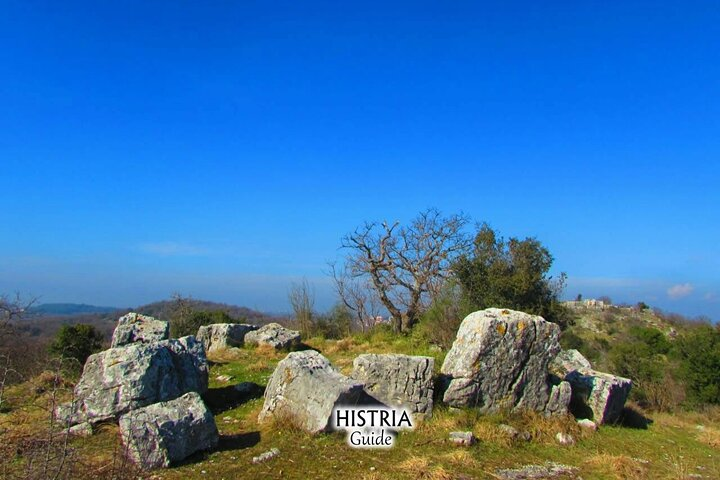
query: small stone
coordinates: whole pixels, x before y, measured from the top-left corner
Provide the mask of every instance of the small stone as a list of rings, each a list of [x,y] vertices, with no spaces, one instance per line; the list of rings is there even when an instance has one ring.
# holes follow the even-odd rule
[[[267,345],[277,350],[290,349],[299,345],[301,340],[300,332],[287,329],[276,323],[270,323],[256,330],[249,332],[245,335],[245,343],[250,344],[263,345]]]
[[[461,446],[470,446],[475,443],[476,439],[473,433],[469,431],[465,432],[450,432],[449,439],[453,444]]]
[[[585,428],[594,431],[596,431],[598,427],[596,423],[589,419],[579,419],[578,418],[577,423],[581,428]]]
[[[252,462],[254,464],[262,463],[272,459],[276,457],[280,454],[280,450],[277,448],[272,448],[272,449],[259,455],[260,456],[253,457]]]
[[[230,375],[220,375],[216,377],[216,379],[217,381],[226,383],[230,381],[233,377]]]
[[[571,446],[575,444],[575,442],[574,438],[570,435],[565,433],[559,432],[558,432],[555,437],[556,441],[561,445],[566,446]]]
[[[531,434],[526,431],[521,432],[515,428],[509,425],[505,424],[501,424],[497,427],[513,441],[517,440],[530,441],[531,439]]]
[[[75,425],[69,428],[68,433],[72,436],[77,436],[84,437],[89,436],[93,434],[93,430],[92,425],[88,422],[84,422],[77,425]]]

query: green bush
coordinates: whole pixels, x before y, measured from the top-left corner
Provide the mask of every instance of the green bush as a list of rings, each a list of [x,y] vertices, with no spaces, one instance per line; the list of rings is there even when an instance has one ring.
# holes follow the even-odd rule
[[[206,325],[221,323],[243,323],[244,319],[235,319],[226,312],[217,310],[218,311],[193,311],[183,315],[177,315],[170,319],[170,330],[172,338],[178,338],[189,335],[196,335],[199,328]]]
[[[455,339],[460,324],[467,315],[475,310],[458,286],[453,283],[448,283],[441,291],[429,308],[423,314],[417,328],[419,336],[432,344],[438,345],[445,349],[450,348]]]
[[[66,360],[71,360],[73,365],[69,368],[72,370],[78,370],[83,366],[88,357],[92,354],[102,350],[103,344],[103,337],[100,331],[91,325],[85,324],[76,324],[74,325],[63,325],[57,333],[49,348],[51,354],[61,357]]]
[[[679,338],[677,352],[681,362],[681,369],[687,385],[688,398],[695,403],[701,403],[720,404],[720,327],[713,327],[709,325],[703,325],[692,329]]]

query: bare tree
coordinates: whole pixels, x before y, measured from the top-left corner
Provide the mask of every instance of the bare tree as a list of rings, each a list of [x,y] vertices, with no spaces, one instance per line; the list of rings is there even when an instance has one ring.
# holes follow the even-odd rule
[[[375,324],[375,320],[381,311],[381,305],[380,300],[374,289],[372,284],[369,278],[360,278],[354,277],[345,267],[337,268],[335,263],[330,263],[330,274],[333,278],[335,289],[342,303],[354,314],[355,320],[355,324],[364,332],[370,328]]]
[[[300,284],[292,284],[288,297],[295,315],[296,320],[303,338],[307,338],[312,334],[313,318],[313,310],[315,298],[313,289],[304,277]]]
[[[342,239],[342,247],[350,251],[345,259],[345,266],[351,277],[358,279],[365,278],[370,282],[380,301],[391,315],[394,331],[408,332],[417,322],[422,312],[429,304],[449,275],[451,262],[470,247],[470,239],[462,230],[469,220],[463,215],[452,215],[444,218],[437,209],[429,209],[419,214],[409,225],[368,222]]]

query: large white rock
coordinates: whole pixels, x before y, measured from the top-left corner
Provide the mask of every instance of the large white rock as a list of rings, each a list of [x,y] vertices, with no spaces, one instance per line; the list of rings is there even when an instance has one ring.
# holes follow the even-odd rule
[[[353,380],[339,373],[324,356],[314,350],[289,353],[286,358],[279,362],[266,388],[264,405],[259,415],[259,421],[265,421],[274,417],[277,421],[289,422],[309,432],[314,433],[330,430],[333,409],[337,406],[366,403],[370,400],[364,391],[362,383]]]
[[[130,456],[135,463],[146,469],[151,469],[167,467],[184,459],[195,452],[214,448],[219,440],[218,430],[213,416],[197,393],[189,392],[180,397],[170,401],[158,403],[134,410],[120,417],[119,424],[122,440]]]
[[[445,359],[441,371],[446,379],[446,389],[443,396],[444,402],[455,407],[477,407],[485,413],[502,409],[528,409],[545,412],[550,399],[551,387],[548,381],[548,365],[560,350],[559,339],[560,329],[558,325],[547,321],[540,317],[513,310],[491,308],[470,314],[461,323],[455,340]],[[552,413],[566,413],[560,405],[552,405]],[[559,394],[553,399],[558,400]]]
[[[257,329],[257,326],[248,324],[227,324],[216,324],[201,326],[197,333],[197,338],[204,346],[206,353],[208,353],[224,349],[243,346],[246,334]]]
[[[81,377],[74,391],[75,400],[72,409],[65,406],[58,409],[58,416],[72,424],[84,421],[96,422],[114,419],[129,411],[159,402],[173,399],[192,391],[204,393],[208,386],[208,366],[203,347],[192,335],[183,338],[151,343],[132,343],[122,347],[112,348],[90,356],[86,363]]]
[[[406,408],[412,413],[427,417],[431,416],[433,405],[433,394],[434,390],[433,379],[434,359],[430,357],[395,354],[363,354],[354,359],[351,378],[362,382],[367,393],[388,406],[401,406]]]
[[[552,371],[562,378],[569,373],[573,371],[580,371],[593,369],[591,364],[578,350],[572,349],[567,350],[562,350],[551,363],[550,368]]]
[[[112,336],[111,347],[113,348],[136,342],[143,343],[148,343],[165,340],[169,339],[169,323],[165,321],[159,320],[152,317],[132,312],[120,317]]]
[[[301,340],[300,332],[288,329],[276,323],[270,323],[259,328],[259,329],[249,332],[245,336],[245,342],[249,344],[266,345],[270,346],[278,350],[291,348],[299,345]]]

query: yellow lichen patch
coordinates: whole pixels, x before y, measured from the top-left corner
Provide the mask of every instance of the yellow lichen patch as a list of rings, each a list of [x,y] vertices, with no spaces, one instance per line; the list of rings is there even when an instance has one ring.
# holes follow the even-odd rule
[[[499,323],[496,325],[496,329],[497,331],[500,335],[504,335],[506,332],[507,328],[505,324],[503,323]]]
[[[501,312],[502,315],[509,315],[510,313],[510,311],[506,309],[503,309]]]
[[[522,332],[524,330],[526,326],[525,322],[521,321],[519,323],[518,321],[517,328],[518,332]]]

